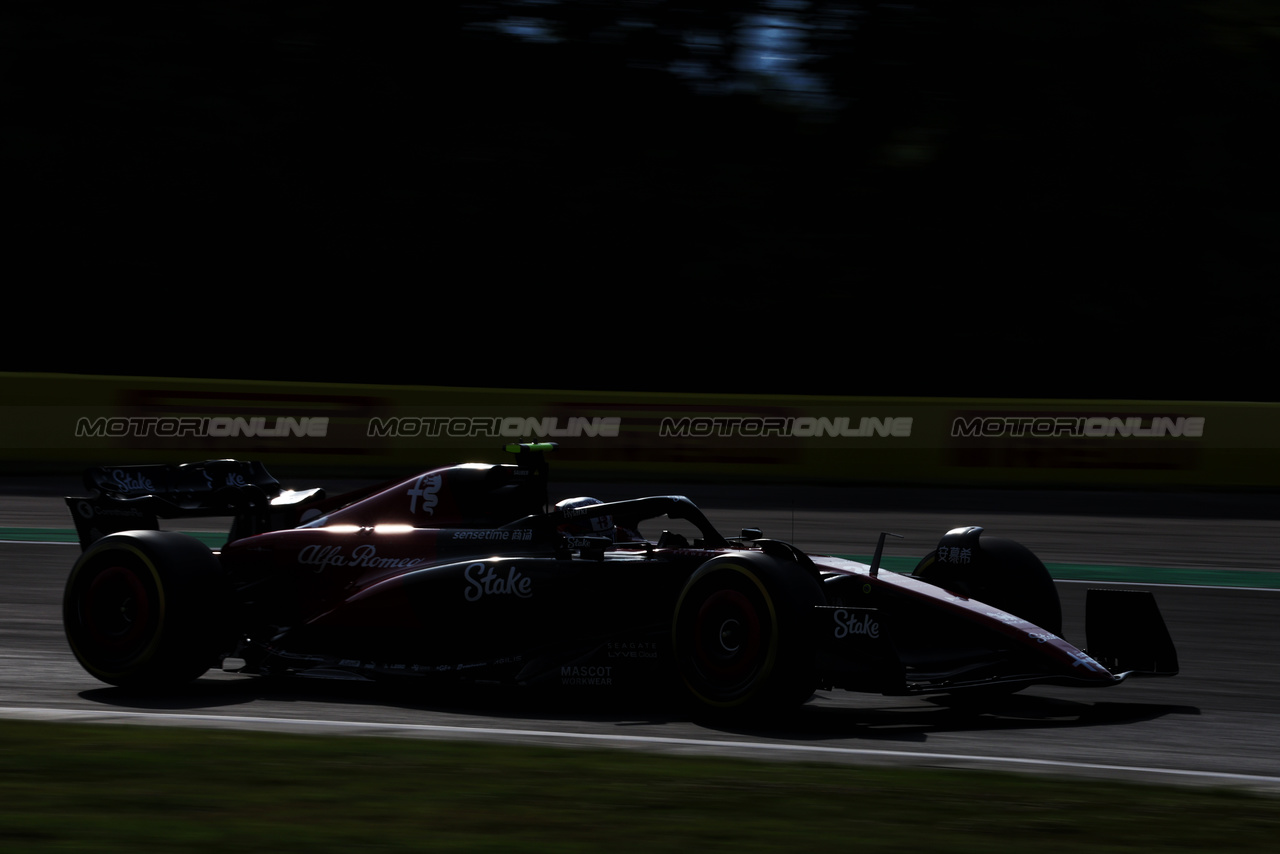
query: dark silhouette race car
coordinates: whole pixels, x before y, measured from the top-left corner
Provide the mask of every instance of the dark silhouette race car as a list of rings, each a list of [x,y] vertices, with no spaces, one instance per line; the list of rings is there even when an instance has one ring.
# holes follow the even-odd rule
[[[725,537],[682,495],[657,495],[621,501],[548,501],[547,444],[510,445],[514,463],[453,465],[357,492],[328,496],[321,490],[286,491],[258,462],[216,460],[178,465],[95,467],[84,476],[90,494],[67,499],[83,548],[66,584],[63,614],[69,646],[88,674],[115,686],[155,688],[189,682],[213,668],[249,674],[372,680],[406,678],[602,690],[669,683],[705,710],[748,712],[798,705],[819,688],[888,694],[1003,694],[1038,682],[1104,688],[1135,676],[1176,675],[1177,655],[1154,598],[1146,591],[1096,590],[1088,592],[1086,649],[1062,639],[1062,613],[1054,583],[1041,561],[1025,547],[970,526],[949,531],[909,575],[880,569],[883,534],[871,564],[808,553],[750,527]],[[231,516],[229,539],[215,550],[193,536],[159,529],[159,521],[199,516]]]

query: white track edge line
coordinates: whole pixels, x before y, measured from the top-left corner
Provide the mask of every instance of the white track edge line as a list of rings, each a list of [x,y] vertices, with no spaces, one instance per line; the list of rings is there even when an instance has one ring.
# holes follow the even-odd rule
[[[1275,786],[1280,784],[1280,776],[1272,776],[1158,767],[1120,765],[1031,758],[872,749],[725,740],[501,728],[284,718],[249,716],[157,713],[18,707],[0,707],[0,718],[39,720],[75,719],[89,721],[111,719],[196,723],[236,723],[250,725],[291,726],[353,730],[375,730],[459,735],[494,736],[573,740],[606,743],[728,748],[762,752],[852,756],[884,758],[993,763],[999,765],[1150,774]]]

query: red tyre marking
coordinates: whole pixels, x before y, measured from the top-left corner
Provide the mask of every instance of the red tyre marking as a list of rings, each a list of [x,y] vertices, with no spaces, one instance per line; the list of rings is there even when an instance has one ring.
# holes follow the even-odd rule
[[[99,572],[91,582],[81,602],[80,613],[86,630],[94,645],[114,655],[123,655],[136,650],[148,640],[148,632],[152,611],[151,598],[143,582],[133,570],[114,564]]]
[[[749,597],[738,591],[720,590],[708,597],[699,610],[694,625],[694,656],[700,668],[707,677],[716,681],[734,682],[742,679],[759,666],[763,640],[759,613]]]

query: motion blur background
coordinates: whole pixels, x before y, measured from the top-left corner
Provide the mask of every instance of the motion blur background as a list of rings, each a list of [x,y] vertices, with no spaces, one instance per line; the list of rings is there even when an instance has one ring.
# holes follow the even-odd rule
[[[454,385],[910,395],[1274,400],[1272,331],[1276,318],[1280,20],[1275,4],[1250,0],[1076,0],[1070,3],[802,0],[434,0],[428,3],[276,2],[10,2],[0,7],[0,145],[6,169],[9,320],[43,334],[7,342],[4,369]]]

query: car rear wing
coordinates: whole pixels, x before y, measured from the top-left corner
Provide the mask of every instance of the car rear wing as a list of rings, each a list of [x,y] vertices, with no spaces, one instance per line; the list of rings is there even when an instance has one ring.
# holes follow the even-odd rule
[[[66,498],[82,549],[106,535],[125,530],[157,530],[161,519],[233,516],[229,540],[299,524],[305,509],[325,499],[323,489],[285,490],[260,462],[223,459],[176,465],[99,466],[87,469],[83,477],[88,496]]]

